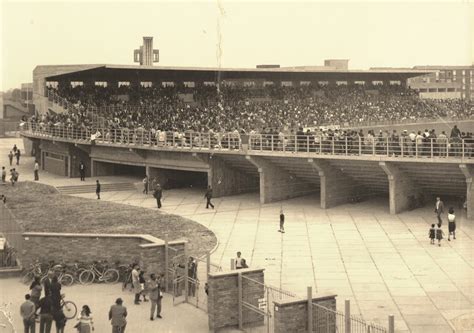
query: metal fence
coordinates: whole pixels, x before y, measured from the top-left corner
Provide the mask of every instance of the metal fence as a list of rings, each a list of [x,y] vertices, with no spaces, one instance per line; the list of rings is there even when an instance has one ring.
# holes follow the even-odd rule
[[[7,243],[5,247],[5,251],[2,255],[2,267],[4,263],[7,266],[17,266],[19,257],[23,250],[23,239],[22,234],[24,230],[19,224],[16,219],[14,215],[8,207],[2,202],[0,202],[0,233],[4,235],[2,236],[6,239]]]
[[[149,149],[192,150],[216,151],[221,150],[231,151],[274,152],[286,154],[301,154],[305,156],[326,155],[349,156],[382,156],[404,158],[454,158],[459,159],[474,158],[474,139],[447,138],[445,137],[427,138],[418,135],[413,142],[408,136],[403,136],[396,139],[389,137],[332,137],[313,135],[279,135],[261,134],[241,135],[234,133],[164,132],[139,129],[131,130],[127,128],[115,129],[61,126],[47,126],[34,123],[24,123],[20,128],[25,135],[40,137],[48,137],[64,141],[102,144],[133,147],[144,147]]]

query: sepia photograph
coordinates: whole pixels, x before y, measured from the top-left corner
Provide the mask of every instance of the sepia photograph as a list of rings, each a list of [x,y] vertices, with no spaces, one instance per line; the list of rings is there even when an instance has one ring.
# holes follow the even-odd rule
[[[0,0],[0,333],[213,333],[474,333],[474,2],[470,0],[345,0],[174,0]]]

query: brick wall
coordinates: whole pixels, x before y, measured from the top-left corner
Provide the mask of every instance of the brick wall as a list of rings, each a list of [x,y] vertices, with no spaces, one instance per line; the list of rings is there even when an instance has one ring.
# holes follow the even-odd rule
[[[278,301],[274,301],[274,333],[284,333],[288,332],[297,333],[306,333],[308,328],[308,303],[307,299],[302,299],[298,300]],[[333,313],[313,305],[313,331],[319,332],[336,333],[336,319]],[[321,295],[313,298],[312,304],[318,304],[324,307],[336,311],[336,295]]]
[[[42,233],[31,232],[27,232],[23,234],[23,250],[21,254],[21,260],[23,267],[27,267],[37,259],[44,261],[53,260],[57,262],[63,260],[67,262],[90,262],[96,260],[106,260],[112,263],[119,261],[124,264],[128,264],[133,262],[137,262],[149,273],[153,272],[158,273],[165,273],[165,242],[149,235],[95,234]],[[184,253],[184,241],[175,241],[168,244],[179,251],[171,251],[170,256],[178,255]]]
[[[244,277],[260,282],[262,285],[255,283],[251,283],[243,277],[242,282],[243,299],[248,302],[264,297],[264,290],[263,286],[264,280],[264,269],[243,269],[241,270],[235,270],[227,272],[209,273],[208,278],[209,293],[208,296],[208,308],[209,328],[212,330],[217,330],[221,328],[232,326],[238,326],[239,322],[239,299],[238,276],[239,272]],[[243,308],[243,323],[256,325],[263,324],[265,318],[253,311]]]

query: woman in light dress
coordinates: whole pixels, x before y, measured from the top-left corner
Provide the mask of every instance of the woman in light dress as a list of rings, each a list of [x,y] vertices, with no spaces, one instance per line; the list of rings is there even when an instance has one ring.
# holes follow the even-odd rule
[[[77,319],[78,319],[78,323],[75,327],[77,328],[79,333],[89,333],[94,330],[93,319],[91,312],[91,311],[88,305],[84,305],[82,308],[81,312]]]

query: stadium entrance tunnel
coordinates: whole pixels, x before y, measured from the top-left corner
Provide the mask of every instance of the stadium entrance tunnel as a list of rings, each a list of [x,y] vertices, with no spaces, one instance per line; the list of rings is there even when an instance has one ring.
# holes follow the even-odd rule
[[[208,184],[208,173],[204,171],[194,171],[149,167],[148,170],[148,175],[151,182],[155,183],[159,183],[163,189],[193,188],[202,189],[206,189]]]
[[[141,179],[145,177],[146,171],[145,166],[138,165],[124,164],[105,162],[94,160],[92,163],[93,170],[92,171],[92,177],[109,176],[125,176],[133,178]]]

